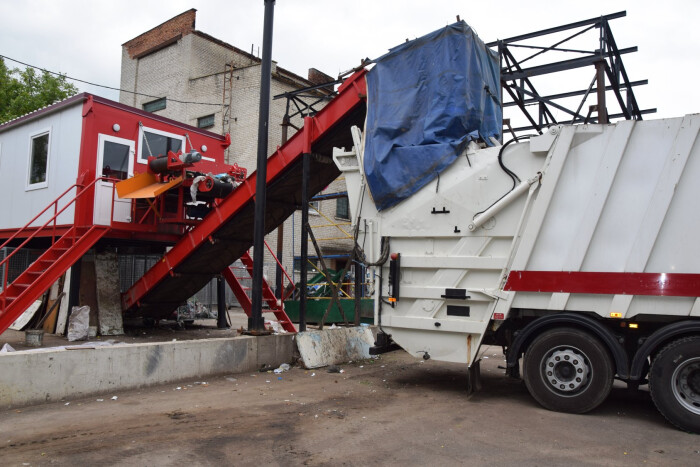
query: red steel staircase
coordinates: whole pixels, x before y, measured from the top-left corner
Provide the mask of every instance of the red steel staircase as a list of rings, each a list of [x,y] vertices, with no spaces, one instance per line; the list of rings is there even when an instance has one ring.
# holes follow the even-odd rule
[[[14,239],[28,237],[0,262],[0,271],[5,271],[2,284],[3,288],[0,294],[0,335],[4,332],[20,315],[110,230],[110,226],[95,225],[83,227],[73,226],[59,238],[55,240],[56,219],[89,188],[101,179],[97,179],[87,186],[76,184],[72,186],[0,246],[1,249],[11,244]],[[40,234],[51,237],[52,243],[46,251],[12,282],[8,282],[9,260],[23,247]],[[52,208],[55,214],[38,229],[29,226]],[[79,192],[58,211],[58,205],[61,199],[75,187]]]
[[[236,284],[228,268],[236,260],[244,257],[253,244],[253,231],[256,175],[255,171],[240,186],[213,208],[209,214],[177,243],[122,296],[123,309],[129,314],[157,318],[166,317],[182,303],[197,292],[214,276],[223,273],[230,284]],[[338,95],[313,117],[307,117],[303,128],[267,159],[267,200],[265,218],[266,234],[286,220],[301,205],[301,162],[303,153],[312,153],[309,186],[310,194],[319,192],[340,174],[332,160],[333,147],[350,148],[353,143],[349,129],[353,125],[363,126],[366,109],[365,101],[366,93],[365,70],[360,70],[345,81],[338,90]],[[268,304],[274,299],[269,288],[263,293]]]
[[[267,281],[263,278],[262,284],[263,292],[263,300],[269,305],[269,311],[273,313],[284,330],[288,332],[296,332],[296,329],[284,310],[283,306],[284,296],[279,302]],[[229,266],[223,270],[222,275],[233,291],[236,298],[243,309],[249,317],[251,313],[252,303],[239,279],[233,272]],[[247,251],[240,258],[249,275],[253,277],[253,259]]]

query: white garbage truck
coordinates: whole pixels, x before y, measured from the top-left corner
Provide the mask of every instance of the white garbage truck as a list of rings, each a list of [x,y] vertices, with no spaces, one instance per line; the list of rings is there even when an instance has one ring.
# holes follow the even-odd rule
[[[700,115],[645,121],[623,121],[613,124],[554,125],[541,135],[500,144],[492,138],[475,139],[465,145],[430,178],[414,171],[422,162],[425,151],[410,155],[395,165],[367,154],[378,137],[404,135],[415,124],[424,135],[427,127],[446,120],[428,115],[403,124],[372,116],[372,106],[380,105],[376,81],[368,80],[368,115],[364,130],[353,127],[354,150],[335,149],[334,160],[346,179],[351,216],[374,281],[375,323],[401,347],[418,358],[463,363],[477,370],[482,346],[503,346],[508,375],[523,378],[531,395],[548,410],[582,414],[599,406],[610,393],[615,378],[634,388],[647,383],[656,407],[669,421],[685,431],[700,433],[700,198]],[[409,172],[395,198],[387,202],[382,191],[392,178],[402,176]],[[412,150],[419,145],[404,144],[401,149]],[[375,187],[377,174],[387,178]],[[389,152],[401,146],[392,142]]]

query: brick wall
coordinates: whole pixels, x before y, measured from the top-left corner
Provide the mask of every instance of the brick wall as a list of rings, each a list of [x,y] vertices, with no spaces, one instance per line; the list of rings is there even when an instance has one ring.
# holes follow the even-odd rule
[[[191,9],[165,22],[127,42],[122,45],[131,59],[155,49],[179,36],[183,37],[188,34],[194,31],[195,27],[196,13],[196,9]]]

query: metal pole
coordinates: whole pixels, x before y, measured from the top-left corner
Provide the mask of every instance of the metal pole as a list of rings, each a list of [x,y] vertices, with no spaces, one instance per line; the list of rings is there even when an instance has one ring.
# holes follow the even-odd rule
[[[217,275],[217,307],[218,311],[217,320],[217,328],[221,329],[225,329],[229,328],[229,327],[226,315],[227,310],[226,301],[226,284],[222,276],[223,275]]]
[[[264,24],[263,51],[261,66],[260,100],[259,111],[258,140],[255,207],[254,236],[254,254],[251,315],[248,327],[249,331],[264,331],[264,323],[262,315],[262,291],[265,227],[267,154],[268,150],[268,134],[271,76],[271,58],[274,10],[275,0],[264,0],[265,5]]]
[[[275,292],[278,299],[282,299],[283,278],[282,263],[284,232],[284,223],[281,223],[277,229],[277,253],[276,253],[278,261],[276,268],[276,283]],[[285,115],[283,118],[282,129],[281,145],[284,145],[288,139],[289,115]]]
[[[600,61],[595,63],[596,70],[597,90],[598,123],[603,124],[608,124],[608,118],[606,106],[605,93],[605,61]]]
[[[360,262],[356,261],[354,263],[354,309],[355,313],[354,320],[354,325],[359,327],[360,323],[361,301],[362,295],[362,281],[363,277],[362,270],[362,266]]]
[[[310,167],[310,154],[305,152],[302,157],[302,182],[301,186],[302,194],[301,199],[302,209],[301,232],[301,238],[300,240],[301,246],[300,285],[299,306],[299,331],[302,332],[306,330],[307,269],[308,257],[308,213],[309,207],[308,182]],[[305,125],[304,131],[308,130]]]

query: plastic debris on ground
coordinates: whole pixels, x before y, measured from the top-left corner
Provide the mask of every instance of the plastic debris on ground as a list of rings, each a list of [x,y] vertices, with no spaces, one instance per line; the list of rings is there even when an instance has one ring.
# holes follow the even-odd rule
[[[286,363],[282,363],[277,369],[273,370],[275,374],[279,374],[290,369],[290,365]]]
[[[8,353],[17,351],[13,348],[13,347],[6,343],[6,344],[2,345],[4,346],[0,349],[0,353]]]
[[[278,321],[265,320],[265,327],[271,330],[273,333],[278,334],[286,334],[287,332]]]

